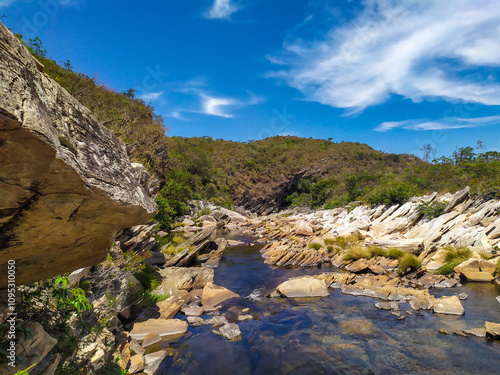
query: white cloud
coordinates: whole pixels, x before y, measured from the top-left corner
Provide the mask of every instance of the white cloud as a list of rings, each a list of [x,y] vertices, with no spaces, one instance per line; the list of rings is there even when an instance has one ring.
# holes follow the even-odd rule
[[[214,0],[214,1],[210,9],[205,14],[206,18],[215,19],[229,19],[233,13],[235,13],[239,8],[230,0]]]
[[[163,91],[159,92],[153,92],[144,94],[140,96],[140,98],[147,102],[150,101],[152,101],[158,99],[163,93]]]
[[[277,63],[286,62],[288,67],[268,75],[285,80],[291,86],[301,91],[307,99],[336,107],[347,108],[354,112],[361,111],[367,107],[383,103],[394,93],[417,102],[428,98],[437,97],[445,100],[473,102],[489,105],[500,105],[500,86],[496,79],[485,78],[478,74],[471,74],[472,70],[486,66],[496,70],[500,65],[500,7],[496,1],[480,0],[457,0],[453,1],[411,0],[400,2],[385,0],[365,0],[364,8],[354,20],[340,26],[334,26],[320,41],[304,41],[296,40],[285,43],[282,57],[273,57]]]
[[[225,98],[220,98],[209,96],[204,94],[200,97],[202,98],[202,103],[203,113],[210,115],[218,116],[228,118],[233,118],[234,116],[230,114],[226,113],[222,107],[228,106],[236,104],[234,100]]]
[[[392,129],[399,128],[421,131],[426,130],[445,130],[449,129],[472,128],[495,125],[500,124],[500,115],[492,116],[473,118],[461,118],[455,117],[438,120],[431,120],[421,119],[390,122],[383,122],[374,129],[377,131],[385,132]]]

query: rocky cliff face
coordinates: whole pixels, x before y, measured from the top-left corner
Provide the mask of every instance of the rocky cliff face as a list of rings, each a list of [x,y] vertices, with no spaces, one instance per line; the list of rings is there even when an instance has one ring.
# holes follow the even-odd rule
[[[24,284],[49,277],[102,261],[111,242],[113,233],[122,228],[139,224],[149,219],[157,211],[154,201],[146,192],[128,158],[124,144],[93,117],[88,109],[80,104],[55,82],[41,72],[42,68],[32,57],[27,50],[0,22],[0,274],[6,275],[8,260],[16,260],[17,284]],[[6,287],[6,278],[1,277],[0,288]]]

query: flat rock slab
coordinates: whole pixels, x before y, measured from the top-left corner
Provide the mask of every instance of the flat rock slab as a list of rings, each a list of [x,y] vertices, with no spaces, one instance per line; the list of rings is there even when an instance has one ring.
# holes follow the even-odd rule
[[[168,354],[166,351],[162,350],[157,352],[149,354],[144,357],[145,366],[144,371],[145,374],[150,375],[155,375],[157,372],[161,364],[167,356]]]
[[[485,324],[486,336],[495,339],[500,339],[500,324],[486,321]]]
[[[202,298],[202,305],[207,306],[215,306],[229,299],[233,298],[240,297],[238,294],[231,291],[223,287],[214,284],[210,282],[208,282],[203,289]]]
[[[472,258],[463,262],[455,267],[454,270],[456,273],[473,272],[486,272],[492,275],[494,274],[496,265],[492,261],[481,259]]]
[[[187,322],[177,319],[150,319],[144,322],[134,323],[133,328],[130,332],[130,336],[140,342],[150,333],[157,333],[160,337],[164,338],[170,336],[186,333],[188,329],[188,325]]]
[[[465,271],[461,273],[461,276],[470,282],[489,282],[493,281],[494,278],[492,274],[488,272],[481,272]]]
[[[381,310],[395,310],[399,309],[399,303],[395,302],[379,302],[374,304],[375,306],[376,307]]]
[[[276,288],[279,293],[284,296],[289,298],[312,297],[328,297],[329,295],[325,282],[323,280],[319,280],[313,277],[300,277],[291,279],[281,284]]]
[[[201,306],[183,306],[181,310],[185,315],[190,316],[198,316],[202,315],[205,311],[205,309]]]
[[[435,300],[433,304],[433,311],[436,313],[455,315],[463,315],[465,311],[458,297],[456,296],[452,296],[450,297],[443,297]]]
[[[477,328],[467,329],[463,331],[465,334],[478,337],[486,337],[486,330],[483,326],[483,328]]]

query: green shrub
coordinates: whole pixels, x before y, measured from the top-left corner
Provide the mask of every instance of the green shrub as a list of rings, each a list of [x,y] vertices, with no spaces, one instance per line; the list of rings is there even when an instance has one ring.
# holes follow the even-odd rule
[[[419,269],[421,265],[421,261],[418,259],[416,255],[410,253],[406,253],[401,257],[399,259],[398,273],[401,275],[405,274],[409,268],[411,271]]]
[[[406,252],[400,249],[396,248],[390,248],[386,251],[386,255],[385,256],[392,259],[398,259],[405,255],[406,253]]]
[[[159,274],[154,271],[150,267],[146,265],[145,269],[142,272],[134,274],[134,275],[139,282],[143,285],[145,289],[153,290],[157,288],[161,283],[162,282],[162,278]]]
[[[380,187],[373,192],[368,198],[368,202],[373,206],[380,205],[384,205],[389,206],[397,204],[402,204],[409,200],[413,196],[417,193],[416,188],[411,184],[407,182],[402,183],[396,182],[392,182],[385,186]]]
[[[432,219],[437,217],[443,214],[445,209],[447,206],[447,204],[443,202],[434,201],[432,202],[424,202],[420,203],[417,209],[425,218]]]

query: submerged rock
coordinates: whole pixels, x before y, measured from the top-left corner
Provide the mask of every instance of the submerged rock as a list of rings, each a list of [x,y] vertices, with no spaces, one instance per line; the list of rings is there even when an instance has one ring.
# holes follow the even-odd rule
[[[308,297],[328,297],[329,294],[324,281],[317,279],[313,277],[299,277],[297,278],[293,278],[279,285],[276,289],[280,294],[285,296],[289,298]]]
[[[343,333],[351,335],[357,335],[367,337],[375,337],[379,335],[380,331],[373,323],[367,320],[356,319],[354,320],[345,321],[339,323],[339,327]]]
[[[238,325],[234,323],[226,323],[217,330],[212,330],[211,332],[213,333],[224,337],[231,341],[236,341],[240,339],[241,339],[241,332]]]

